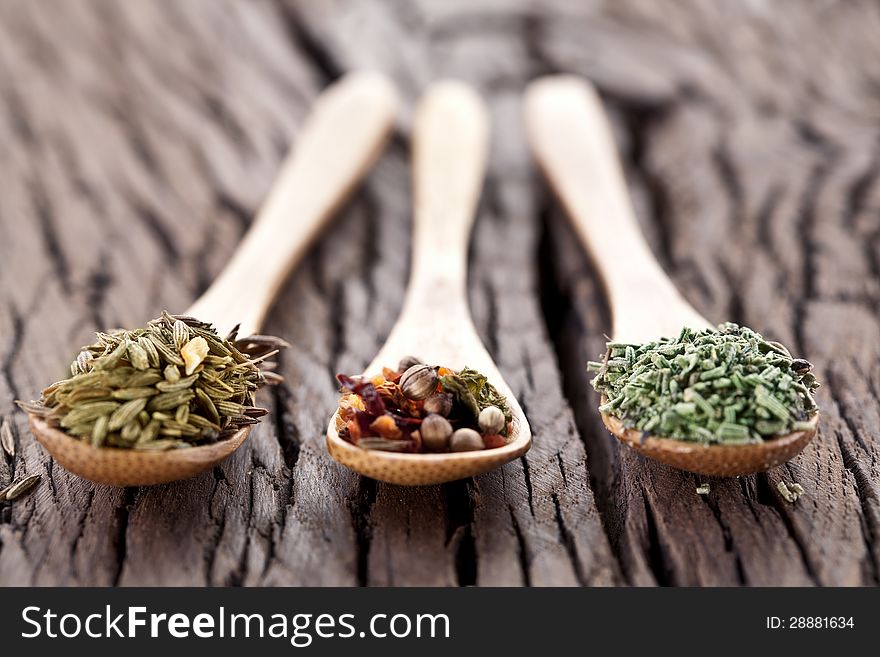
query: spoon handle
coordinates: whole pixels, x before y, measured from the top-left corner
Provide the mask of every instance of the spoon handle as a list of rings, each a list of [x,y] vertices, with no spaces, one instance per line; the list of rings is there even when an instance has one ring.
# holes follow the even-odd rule
[[[468,243],[486,166],[489,124],[485,105],[472,89],[458,81],[441,81],[432,85],[419,102],[414,118],[413,143],[414,224],[411,272],[401,313],[385,344],[366,371],[373,373],[407,354],[455,368],[465,365],[477,366],[489,360],[473,326],[467,301],[466,288]]]
[[[244,336],[258,332],[272,302],[285,279],[316,235],[377,158],[393,125],[397,101],[394,89],[383,76],[372,72],[354,72],[332,85],[319,96],[258,215],[238,248],[218,278],[186,313],[214,324],[222,334],[240,322],[239,335]]]
[[[525,114],[527,134],[536,159],[565,207],[578,236],[595,263],[604,281],[614,320],[613,335],[615,340],[627,342],[645,342],[663,336],[676,336],[683,325],[701,329],[709,325],[682,297],[654,257],[639,228],[629,196],[610,126],[597,94],[589,82],[573,76],[551,76],[532,83],[526,93]]]
[[[412,274],[409,287],[411,300],[428,295],[427,301],[433,306],[440,299],[454,299],[465,304],[468,243],[485,173],[489,129],[487,114],[483,102],[472,89],[457,81],[443,81],[432,86],[419,103],[414,120],[413,153],[414,221]],[[446,288],[442,293],[438,287]]]

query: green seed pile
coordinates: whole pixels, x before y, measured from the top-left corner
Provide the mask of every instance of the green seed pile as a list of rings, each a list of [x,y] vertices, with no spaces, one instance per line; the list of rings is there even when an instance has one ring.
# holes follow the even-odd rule
[[[605,361],[588,363],[588,369],[597,373],[591,385],[606,398],[599,411],[619,418],[625,426],[650,434],[706,444],[739,444],[756,443],[795,431],[811,428],[809,421],[817,410],[812,394],[818,385],[809,362],[793,358],[783,345],[767,340],[747,327],[725,322],[714,329],[696,331],[685,328],[675,340],[667,338],[641,345],[608,342]]]
[[[97,342],[83,348],[71,367],[71,377],[53,384],[44,390],[39,401],[19,404],[27,411],[42,416],[48,424],[95,446],[157,451],[215,442],[227,438],[243,427],[257,422],[268,411],[255,405],[255,393],[262,384],[279,382],[281,377],[269,371],[274,364],[263,361],[286,343],[270,336],[252,336],[236,342],[235,331],[226,339],[221,338],[211,325],[192,318],[164,313],[140,329],[97,334]]]

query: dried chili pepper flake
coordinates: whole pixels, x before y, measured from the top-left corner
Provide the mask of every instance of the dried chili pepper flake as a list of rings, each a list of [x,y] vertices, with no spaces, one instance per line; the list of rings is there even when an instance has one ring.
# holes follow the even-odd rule
[[[355,419],[351,419],[346,424],[346,430],[348,438],[352,441],[356,443],[361,436],[361,432],[359,422]]]
[[[418,417],[411,417],[392,412],[388,412],[385,417],[390,417],[402,428],[408,428],[411,430],[417,428],[422,423],[422,418]]]
[[[349,417],[353,415],[354,411],[364,411],[365,409],[364,402],[359,395],[351,393],[343,396],[339,403],[339,407],[342,414]]]
[[[382,415],[386,411],[384,403],[375,386],[371,383],[366,383],[358,393],[363,400],[366,412],[372,415],[377,416]]]
[[[365,412],[357,411],[355,414],[355,420],[359,426],[360,434],[364,436],[370,435],[370,426],[375,418],[375,417]]]
[[[355,392],[362,383],[362,379],[359,377],[353,377],[341,374],[337,374],[337,381],[339,382],[343,389],[349,390]]]
[[[397,383],[402,375],[402,373],[391,369],[384,366],[382,374],[386,381],[393,383]]]
[[[390,439],[400,439],[403,434],[394,419],[390,414],[386,414],[375,419],[370,425],[370,429],[377,435],[383,438]]]
[[[487,435],[484,435],[483,438],[484,443],[487,449],[501,447],[507,444],[507,440],[502,436],[498,434],[491,434]]]

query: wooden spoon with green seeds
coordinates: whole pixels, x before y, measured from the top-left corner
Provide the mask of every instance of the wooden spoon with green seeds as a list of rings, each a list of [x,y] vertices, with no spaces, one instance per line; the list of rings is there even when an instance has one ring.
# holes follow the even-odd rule
[[[691,307],[679,293],[653,256],[639,229],[630,201],[609,125],[598,96],[590,84],[575,76],[551,76],[532,83],[527,91],[524,109],[527,135],[535,157],[564,206],[579,238],[592,257],[604,281],[613,317],[613,338],[616,343],[644,344],[662,337],[676,337],[684,326],[697,330],[711,327],[710,323]],[[733,476],[763,471],[790,459],[800,452],[816,434],[820,414],[816,412],[809,420],[810,427],[755,444],[731,445],[709,445],[672,439],[625,427],[619,418],[603,412],[602,419],[609,431],[621,441],[645,455],[678,468],[706,475]]]
[[[375,73],[355,72],[329,87],[317,100],[263,207],[242,243],[214,284],[198,299],[185,314],[216,325],[223,335],[238,324],[238,335],[245,336],[256,334],[283,282],[311,242],[380,153],[394,123],[397,102],[395,90],[385,78]],[[95,482],[119,486],[151,485],[187,478],[209,469],[233,453],[245,441],[251,426],[245,426],[228,438],[208,444],[165,451],[142,451],[111,447],[95,447],[47,424],[38,414],[29,411],[29,421],[35,437],[54,458],[69,471]],[[184,348],[181,358],[187,369],[207,353],[197,339],[186,354]]]

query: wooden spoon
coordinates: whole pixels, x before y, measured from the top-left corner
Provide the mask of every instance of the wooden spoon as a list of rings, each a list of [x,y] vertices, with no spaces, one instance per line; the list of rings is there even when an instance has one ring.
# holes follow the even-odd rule
[[[560,198],[584,247],[591,255],[604,281],[613,317],[614,341],[638,344],[679,334],[682,327],[701,329],[712,326],[679,293],[653,256],[639,229],[629,198],[610,127],[597,94],[588,82],[573,76],[552,76],[533,82],[526,93],[525,116],[528,138],[536,158],[553,188]],[[811,418],[812,427],[754,445],[704,445],[655,436],[643,437],[641,431],[625,428],[616,417],[602,414],[604,424],[618,439],[645,455],[678,468],[706,475],[733,476],[758,472],[785,462],[800,452],[815,435],[818,423],[818,413]]]
[[[330,456],[354,471],[374,479],[402,485],[428,485],[470,477],[487,471],[523,455],[531,445],[531,431],[523,412],[479,338],[469,312],[466,295],[468,241],[484,175],[487,154],[488,120],[484,105],[472,90],[457,81],[436,82],[418,105],[414,125],[414,227],[412,269],[402,313],[383,347],[364,373],[368,377],[382,372],[383,366],[394,368],[404,356],[414,356],[427,363],[459,370],[467,366],[482,372],[507,399],[514,418],[510,442],[502,447],[477,451],[435,454],[402,454],[360,448],[338,437],[335,413],[329,423],[326,441]]]
[[[355,72],[329,87],[317,100],[298,137],[295,148],[283,164],[275,184],[248,233],[219,277],[185,314],[213,323],[222,336],[239,323],[238,336],[256,334],[285,278],[336,209],[376,159],[393,125],[397,103],[396,94],[388,80],[375,73]],[[44,447],[65,469],[95,482],[119,486],[151,485],[187,478],[209,469],[233,453],[246,440],[250,427],[244,428],[226,440],[212,444],[158,452],[92,446],[48,425],[39,416],[28,414],[33,433]]]

